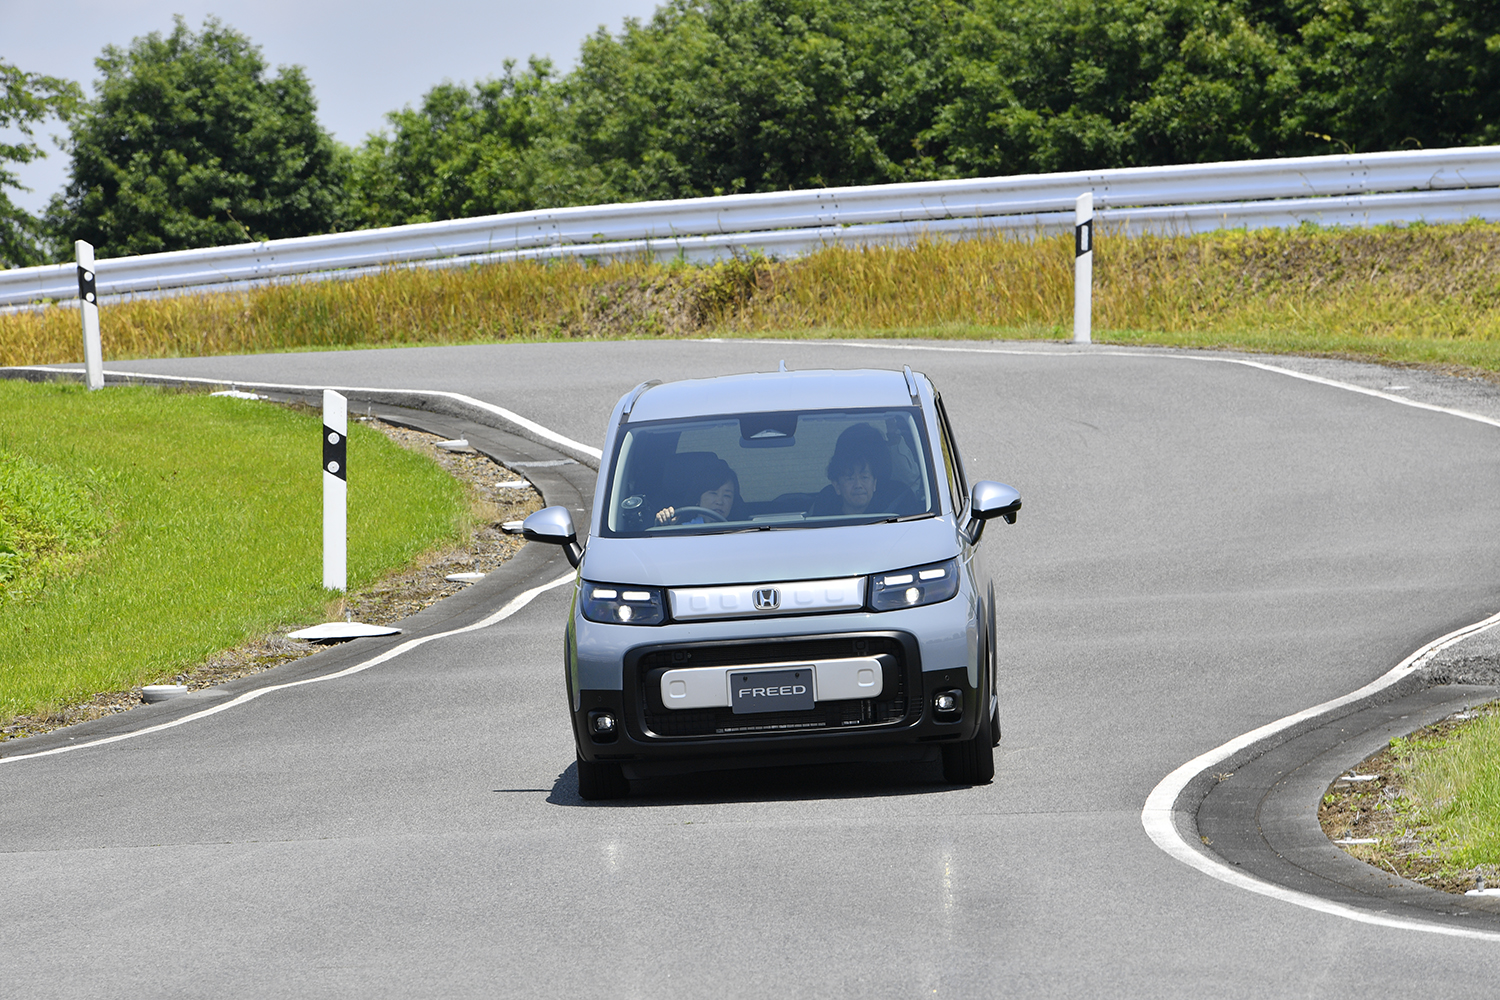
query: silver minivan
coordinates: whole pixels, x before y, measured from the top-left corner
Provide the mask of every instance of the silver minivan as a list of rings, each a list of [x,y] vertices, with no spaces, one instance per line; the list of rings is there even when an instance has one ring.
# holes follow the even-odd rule
[[[1000,733],[995,685],[995,594],[980,538],[988,519],[1014,521],[1022,502],[1014,488],[990,481],[969,482],[940,396],[925,375],[906,370],[783,371],[639,385],[620,400],[610,417],[586,544],[581,543],[567,507],[548,507],[524,520],[526,538],[563,545],[578,574],[566,630],[566,673],[581,798],[600,799],[628,795],[630,779],[695,770],[837,761],[940,758],[947,782],[988,784]]]

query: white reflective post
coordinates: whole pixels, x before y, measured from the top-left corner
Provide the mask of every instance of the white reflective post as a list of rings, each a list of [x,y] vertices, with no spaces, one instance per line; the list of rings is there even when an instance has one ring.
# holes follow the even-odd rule
[[[90,391],[103,388],[102,356],[97,300],[94,249],[90,243],[81,240],[75,242],[75,248],[84,352],[86,383]]]
[[[1075,287],[1073,343],[1086,344],[1091,343],[1092,277],[1093,245],[1093,209],[1092,192],[1087,192],[1077,198],[1075,209]]]
[[[347,537],[347,399],[335,391],[323,390],[323,440],[322,449],[323,485],[323,586],[327,589],[346,592]]]

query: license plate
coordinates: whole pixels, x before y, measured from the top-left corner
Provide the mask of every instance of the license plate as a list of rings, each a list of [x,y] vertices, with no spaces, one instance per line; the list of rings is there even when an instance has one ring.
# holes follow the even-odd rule
[[[813,684],[813,671],[810,665],[806,667],[768,671],[730,671],[731,706],[733,714],[744,714],[809,710],[814,707]]]

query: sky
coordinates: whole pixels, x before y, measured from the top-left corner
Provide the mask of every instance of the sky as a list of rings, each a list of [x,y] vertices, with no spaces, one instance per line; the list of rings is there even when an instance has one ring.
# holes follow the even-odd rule
[[[418,102],[431,87],[445,80],[465,83],[500,75],[506,58],[523,63],[531,54],[548,56],[564,71],[575,63],[581,40],[602,26],[617,34],[625,18],[648,19],[661,0],[365,0],[361,5],[331,0],[279,0],[196,2],[185,0],[113,0],[109,3],[74,0],[0,0],[0,58],[23,70],[76,80],[91,97],[96,73],[93,61],[107,44],[127,47],[133,38],[153,32],[170,33],[174,14],[181,14],[195,31],[210,13],[248,36],[260,48],[269,66],[303,65],[314,88],[320,123],[342,142],[354,145],[383,126],[385,113]],[[7,191],[13,203],[37,214],[66,182],[68,161],[47,136],[65,131],[54,120],[37,129],[48,158],[12,168],[32,192]]]

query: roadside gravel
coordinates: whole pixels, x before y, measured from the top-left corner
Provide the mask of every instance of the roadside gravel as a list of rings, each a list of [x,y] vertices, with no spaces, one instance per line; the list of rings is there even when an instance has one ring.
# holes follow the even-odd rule
[[[525,541],[500,530],[505,521],[521,519],[542,506],[542,498],[534,486],[500,488],[501,483],[524,481],[524,477],[471,450],[451,451],[436,447],[441,437],[366,418],[358,418],[402,446],[425,455],[470,487],[474,522],[466,543],[425,553],[412,564],[327,606],[324,620],[340,620],[346,616],[369,624],[392,625],[469,585],[445,579],[457,573],[489,573],[514,555]],[[321,647],[316,643],[289,639],[286,634],[317,622],[282,622],[274,630],[215,656],[170,680],[194,690],[216,686],[309,655]],[[0,742],[42,734],[59,728],[126,711],[143,704],[141,686],[126,690],[103,692],[46,717],[20,716],[0,730]]]

